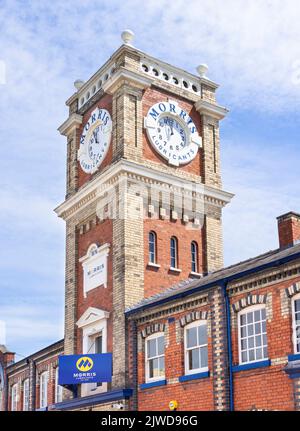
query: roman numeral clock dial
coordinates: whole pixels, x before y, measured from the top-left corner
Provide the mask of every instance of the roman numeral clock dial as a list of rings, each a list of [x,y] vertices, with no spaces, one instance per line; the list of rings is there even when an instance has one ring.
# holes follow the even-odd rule
[[[202,145],[202,141],[192,120],[184,110],[180,108],[176,101],[169,101],[167,102],[161,102],[154,105],[150,108],[144,122],[148,137],[150,142],[156,151],[172,165],[177,166],[189,163],[196,157],[198,150]]]
[[[80,146],[78,152],[78,160],[83,171],[90,174],[94,173],[100,166],[106,155],[110,144],[112,129],[112,122],[110,114],[106,109],[96,108],[92,113],[89,119],[85,125],[80,140]]]

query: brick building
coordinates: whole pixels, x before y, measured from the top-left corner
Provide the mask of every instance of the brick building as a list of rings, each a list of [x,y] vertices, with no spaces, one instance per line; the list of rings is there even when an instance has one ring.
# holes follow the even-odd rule
[[[133,47],[131,31],[122,33],[124,43],[87,82],[75,81],[76,92],[68,99],[69,117],[58,129],[67,139],[67,170],[66,199],[55,211],[66,223],[65,339],[13,364],[13,354],[2,349],[0,360],[3,370],[2,409],[109,410],[120,408],[137,410],[167,410],[169,401],[177,400],[179,410],[234,410],[265,409],[294,410],[299,408],[298,377],[300,286],[300,216],[290,212],[278,218],[280,246],[277,250],[223,269],[222,210],[234,195],[223,190],[221,181],[219,123],[228,112],[216,102],[217,84],[206,77],[207,67],[200,64],[195,75],[156,59]],[[57,361],[59,355],[113,352],[113,377],[111,383],[77,385],[76,390],[62,389],[57,382]]]

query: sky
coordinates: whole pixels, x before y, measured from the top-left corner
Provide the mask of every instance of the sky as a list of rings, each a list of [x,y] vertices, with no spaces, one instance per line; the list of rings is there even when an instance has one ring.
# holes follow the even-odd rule
[[[135,32],[134,46],[151,55],[194,73],[198,64],[205,63],[209,66],[208,77],[220,84],[217,95],[219,104],[231,110],[221,125],[222,172],[224,189],[235,194],[234,200],[224,209],[224,255],[226,266],[278,247],[276,216],[291,210],[300,211],[299,157],[300,83],[300,30],[299,21],[300,5],[298,0],[286,0],[283,8],[280,0],[189,0],[155,1],[125,0],[121,1],[73,0],[32,1],[0,0],[0,139],[2,154],[0,161],[0,275],[0,321],[5,322],[7,346],[18,353],[18,359],[63,337],[65,233],[63,223],[52,210],[64,200],[65,186],[66,142],[56,129],[67,117],[66,99],[74,92],[73,82],[77,79],[87,80],[121,44],[120,33],[127,27]]]

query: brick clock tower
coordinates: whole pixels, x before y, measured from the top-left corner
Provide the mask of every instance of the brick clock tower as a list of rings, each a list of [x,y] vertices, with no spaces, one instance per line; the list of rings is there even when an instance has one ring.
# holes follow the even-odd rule
[[[215,96],[217,85],[206,77],[207,68],[204,64],[197,68],[197,76],[149,56],[132,46],[133,33],[128,30],[122,33],[123,44],[87,82],[75,81],[76,92],[68,99],[69,117],[59,128],[59,132],[67,138],[67,170],[66,199],[55,211],[66,223],[65,331],[65,354],[113,352],[113,378],[111,384],[87,384],[80,387],[78,396],[82,397],[124,389],[130,386],[128,369],[129,357],[124,311],[142,300],[192,277],[199,277],[222,267],[222,209],[230,200],[232,195],[222,190],[220,167],[219,123],[228,111],[217,104]]]

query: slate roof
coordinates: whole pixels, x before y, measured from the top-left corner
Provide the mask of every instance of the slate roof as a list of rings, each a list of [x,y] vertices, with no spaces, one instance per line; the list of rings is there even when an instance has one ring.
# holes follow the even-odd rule
[[[172,300],[175,295],[180,294],[191,294],[196,289],[205,289],[222,282],[244,277],[250,274],[250,273],[262,271],[268,267],[273,266],[278,266],[284,263],[284,262],[300,258],[300,243],[293,246],[282,249],[281,247],[258,256],[213,272],[206,275],[200,279],[188,279],[174,285],[160,293],[145,299],[126,310],[126,314],[130,314],[155,305],[161,301],[168,302],[168,300]]]

